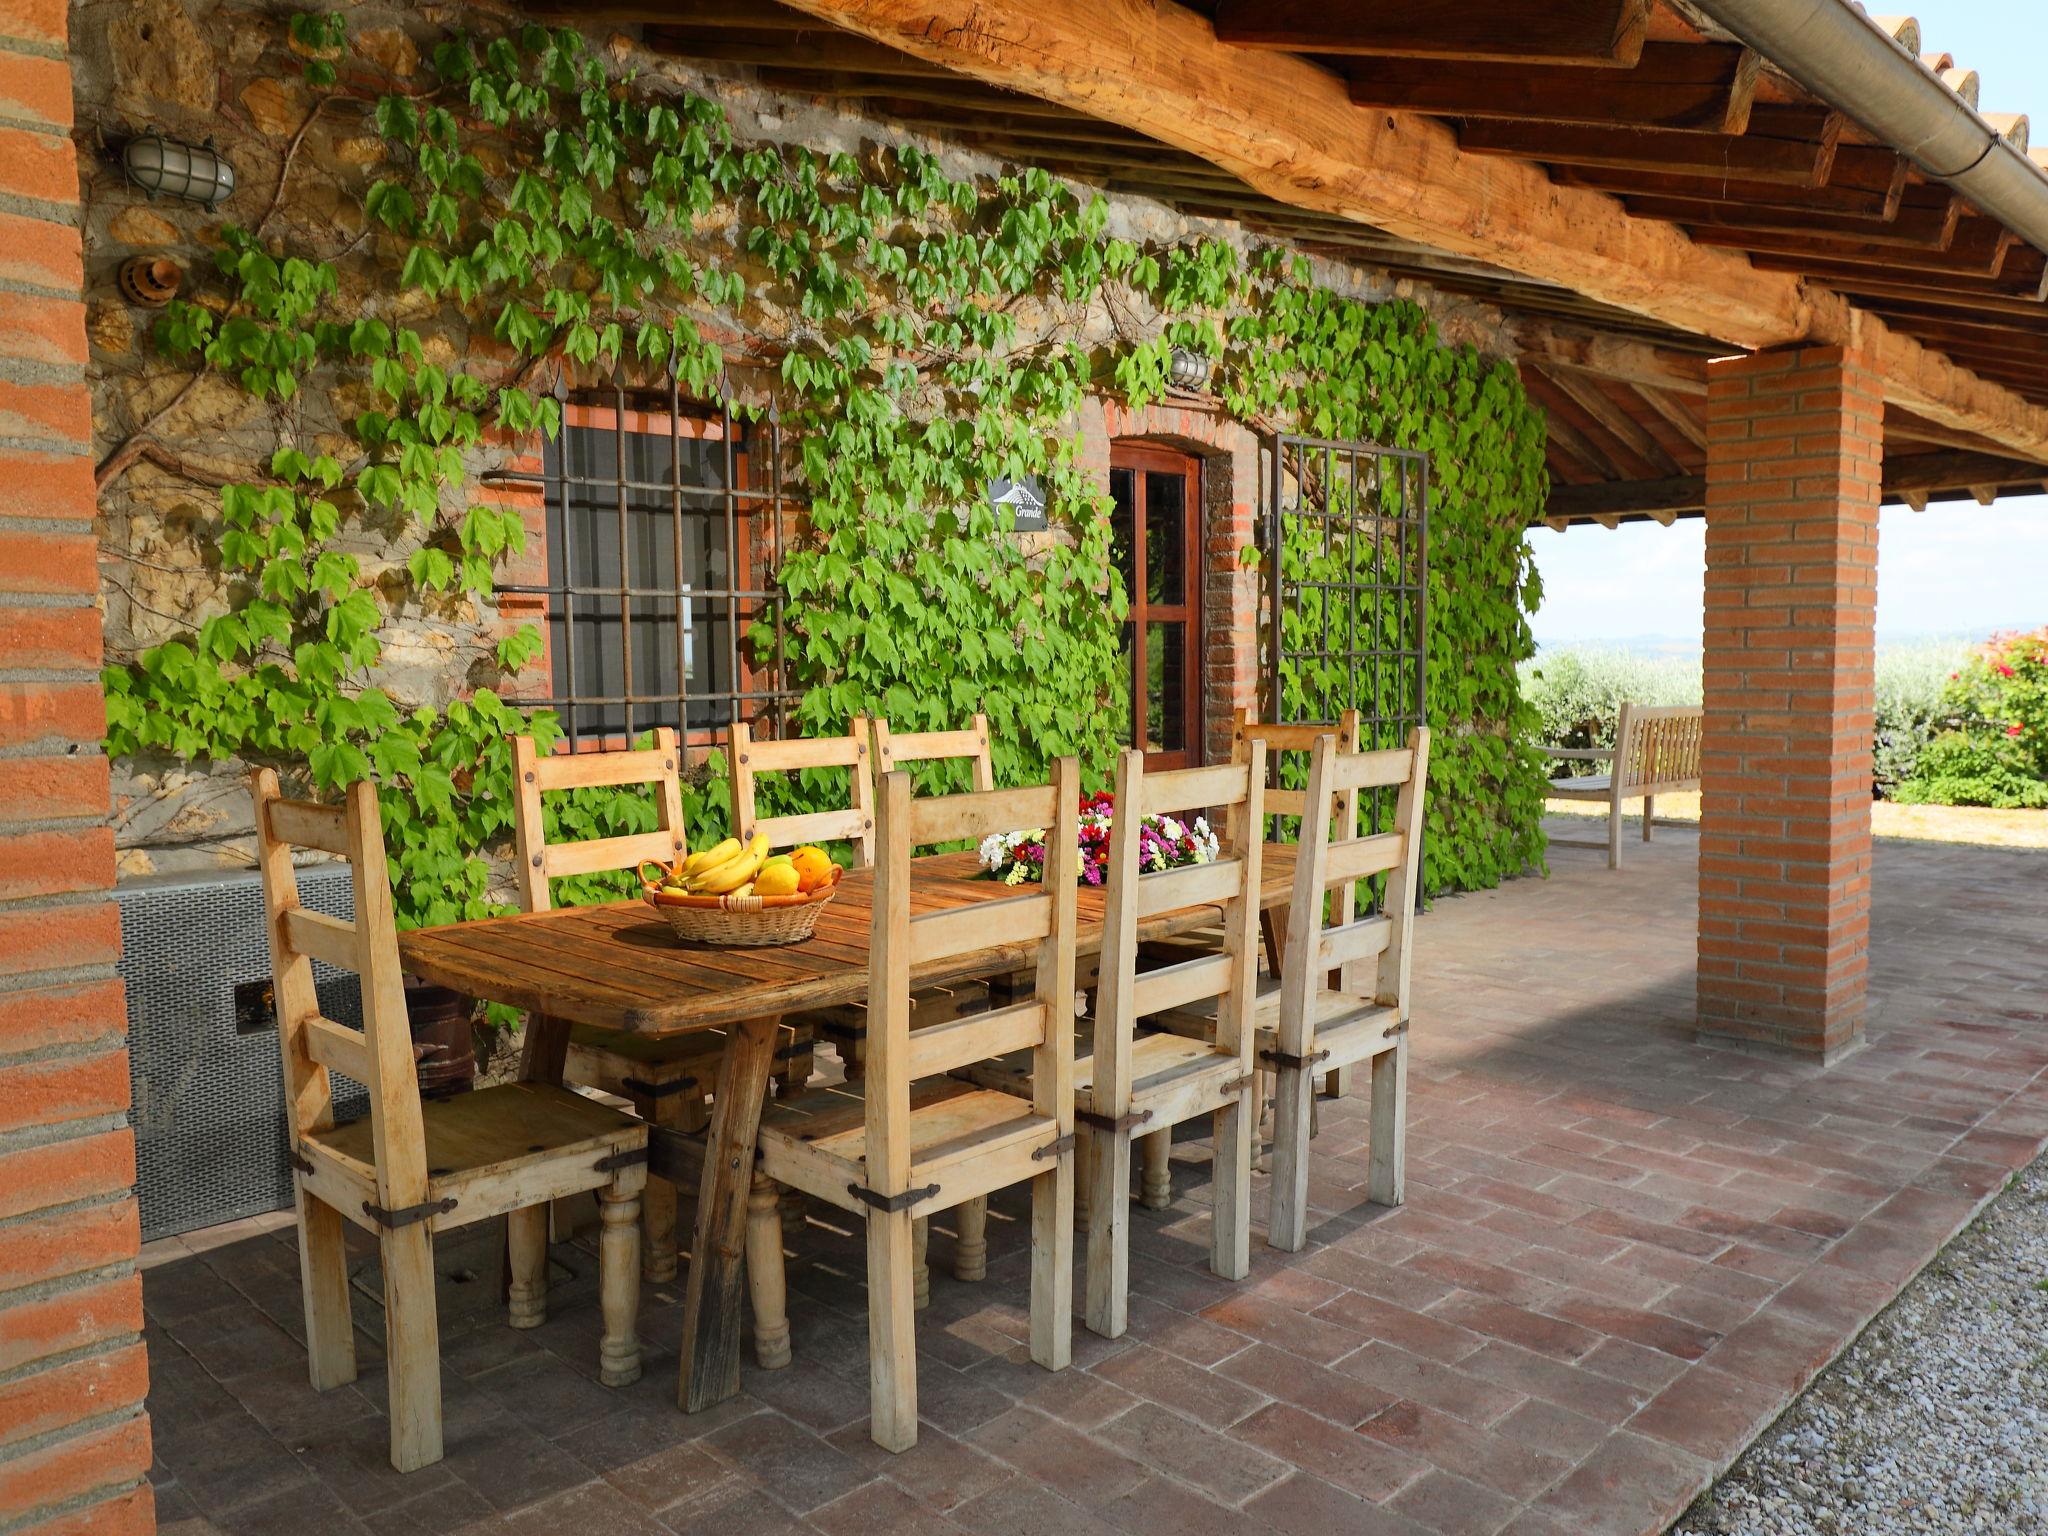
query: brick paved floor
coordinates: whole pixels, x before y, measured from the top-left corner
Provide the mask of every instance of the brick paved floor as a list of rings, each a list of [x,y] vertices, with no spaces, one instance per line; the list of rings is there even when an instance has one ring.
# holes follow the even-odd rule
[[[816,1216],[793,1245],[794,1367],[748,1372],[740,1400],[692,1419],[671,1406],[678,1325],[673,1290],[646,1293],[647,1376],[623,1393],[598,1386],[593,1260],[574,1244],[556,1249],[553,1321],[531,1334],[502,1326],[493,1235],[441,1245],[447,1460],[404,1479],[387,1467],[374,1263],[357,1266],[363,1379],[324,1396],[306,1386],[290,1232],[159,1249],[145,1278],[160,1516],[167,1531],[586,1533],[1115,1532],[1578,1536],[1659,1531],[2048,1137],[2048,856],[1891,842],[1877,852],[1871,1044],[1831,1072],[1696,1046],[1690,1041],[1694,833],[1676,829],[1613,875],[1597,853],[1558,850],[1555,877],[1440,904],[1420,927],[1408,1205],[1396,1212],[1366,1207],[1363,1106],[1326,1105],[1314,1163],[1312,1245],[1300,1256],[1255,1249],[1254,1276],[1232,1287],[1205,1271],[1205,1147],[1178,1145],[1174,1209],[1135,1215],[1130,1334],[1111,1344],[1077,1327],[1074,1369],[1048,1375],[1026,1361],[1021,1202],[998,1202],[988,1281],[966,1286],[945,1274],[950,1235],[935,1221],[933,1298],[918,1327],[922,1443],[894,1459],[868,1443],[860,1250],[836,1215]]]

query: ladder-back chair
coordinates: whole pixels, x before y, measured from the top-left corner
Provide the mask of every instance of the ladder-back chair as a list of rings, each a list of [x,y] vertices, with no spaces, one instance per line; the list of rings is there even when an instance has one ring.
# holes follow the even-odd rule
[[[872,1438],[887,1450],[905,1451],[917,1438],[914,1316],[916,1220],[1021,1182],[1032,1184],[1031,1358],[1050,1370],[1070,1361],[1073,1222],[1073,1009],[1077,908],[1079,771],[1071,758],[1057,762],[1050,786],[913,799],[909,775],[898,770],[881,781],[869,958],[871,1015],[867,1071],[860,1083],[817,1089],[770,1104],[759,1129],[759,1177],[772,1183],[751,1200],[747,1251],[761,1364],[788,1362],[780,1211],[771,1184],[789,1185],[867,1221]],[[1045,882],[1034,891],[913,915],[914,849],[1032,826],[1049,828]],[[1036,948],[1037,986],[1028,1001],[912,1032],[912,975],[983,951]],[[983,1089],[946,1074],[1024,1049],[1032,1056],[1027,1093]]]
[[[1306,814],[1297,855],[1276,1014],[1258,1029],[1259,1058],[1274,1074],[1275,1137],[1268,1242],[1281,1250],[1299,1250],[1305,1243],[1313,1074],[1366,1062],[1371,1065],[1369,1199],[1388,1206],[1402,1203],[1411,955],[1428,767],[1429,731],[1418,726],[1402,749],[1342,754],[1333,735],[1319,737],[1312,751],[1306,803],[1311,809],[1336,802],[1349,808],[1340,818]],[[1398,786],[1391,830],[1359,835],[1356,812],[1359,793]],[[1357,919],[1351,899],[1354,882],[1383,874],[1387,877],[1377,914]],[[1331,986],[1333,973],[1372,962],[1371,985],[1361,997]]]
[[[316,1391],[356,1379],[343,1220],[353,1221],[377,1239],[384,1287],[391,1461],[403,1473],[437,1461],[443,1454],[433,1234],[502,1215],[518,1230],[544,1232],[550,1199],[595,1190],[601,1204],[601,1378],[608,1386],[628,1385],[641,1374],[637,1338],[639,1207],[647,1156],[646,1124],[559,1086],[522,1081],[423,1104],[418,1091],[376,789],[367,781],[351,785],[339,807],[283,799],[275,772],[261,768],[251,776],[294,1179],[310,1377]],[[351,923],[303,908],[292,856],[293,847],[319,850],[352,865],[355,917]],[[321,1014],[313,973],[315,959],[360,976],[363,1026],[354,1029]],[[545,1246],[538,1263],[514,1263],[510,1296],[511,1325],[532,1328],[545,1320]],[[331,1075],[338,1071],[368,1089],[369,1115],[343,1126],[334,1123]]]
[[[1093,1332],[1116,1338],[1127,1329],[1131,1138],[1142,1131],[1147,1149],[1169,1149],[1175,1125],[1207,1114],[1213,1121],[1211,1269],[1224,1278],[1243,1279],[1249,1270],[1254,1009],[1257,985],[1264,747],[1254,742],[1243,763],[1147,774],[1141,752],[1124,752],[1119,759],[1105,899],[1105,924],[1092,1054],[1075,1065],[1076,1121],[1091,1150],[1082,1163],[1091,1175],[1085,1318]],[[1149,816],[1191,817],[1215,806],[1231,810],[1229,840],[1213,862],[1148,873],[1140,870],[1140,823]],[[1202,903],[1222,908],[1221,940],[1216,950],[1140,973],[1139,933],[1147,918]],[[1203,1038],[1137,1031],[1151,1015],[1210,1000],[1214,1025]]]
[[[747,724],[738,720],[728,729],[734,832],[744,842],[758,833],[767,836],[771,850],[834,841],[851,843],[854,867],[864,867],[872,861],[874,849],[874,782],[868,721],[864,716],[853,716],[845,737],[801,737],[782,740],[756,738]],[[763,773],[791,773],[824,768],[844,768],[849,774],[849,805],[845,808],[769,817],[758,814],[757,779]]]
[[[552,911],[551,878],[637,869],[644,860],[670,865],[687,852],[680,787],[680,758],[676,730],[656,728],[651,748],[540,756],[530,735],[513,735],[515,862],[521,905],[528,912]],[[708,1121],[704,1102],[715,1082],[726,1035],[719,1030],[665,1038],[580,1024],[570,1027],[560,1077],[626,1099],[642,1119],[677,1131],[700,1132]],[[567,842],[550,842],[546,837],[543,795],[597,787],[647,786],[653,790],[657,825],[650,831]],[[651,1282],[667,1282],[677,1274],[678,1188],[667,1179],[651,1176],[644,1197],[643,1276]],[[795,1031],[787,1030],[778,1050],[797,1055]]]

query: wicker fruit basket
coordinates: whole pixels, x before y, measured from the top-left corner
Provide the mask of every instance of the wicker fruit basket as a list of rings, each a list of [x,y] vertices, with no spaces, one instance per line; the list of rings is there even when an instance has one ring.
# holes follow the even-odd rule
[[[651,884],[645,886],[645,900],[660,912],[680,940],[723,946],[761,947],[799,943],[811,937],[819,915],[835,893],[836,882],[810,892],[778,896],[697,895],[663,890]]]

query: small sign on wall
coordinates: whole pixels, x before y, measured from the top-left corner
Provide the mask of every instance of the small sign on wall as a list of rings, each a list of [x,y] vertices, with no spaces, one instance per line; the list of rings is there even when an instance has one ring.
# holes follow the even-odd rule
[[[1016,480],[999,476],[989,483],[989,500],[992,507],[999,509],[1006,508],[1013,514],[1015,531],[1030,532],[1047,530],[1048,522],[1042,482],[1037,476],[1026,476]]]

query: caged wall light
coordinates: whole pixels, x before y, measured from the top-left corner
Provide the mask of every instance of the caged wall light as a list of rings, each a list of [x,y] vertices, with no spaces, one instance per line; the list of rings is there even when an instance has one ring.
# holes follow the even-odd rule
[[[153,130],[129,142],[123,149],[122,164],[128,178],[152,196],[160,193],[214,208],[227,199],[236,189],[235,168],[210,145],[195,146],[167,139]]]

